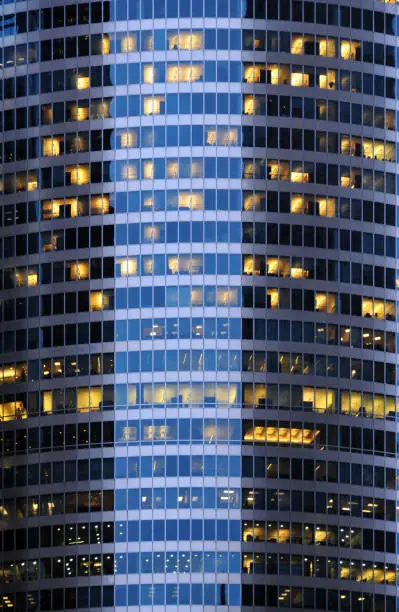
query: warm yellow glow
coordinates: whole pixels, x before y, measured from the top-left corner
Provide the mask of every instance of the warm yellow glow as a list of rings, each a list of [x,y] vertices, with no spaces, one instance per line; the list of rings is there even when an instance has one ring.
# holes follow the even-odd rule
[[[279,165],[278,161],[270,161],[269,164],[269,179],[272,180],[278,180],[279,178]]]
[[[120,267],[121,275],[122,277],[131,276],[136,276],[137,274],[137,258],[129,258],[131,259],[121,260],[120,263]]]
[[[27,186],[27,190],[30,192],[36,190],[38,186],[38,184],[37,179],[32,179],[28,178]]]
[[[332,197],[327,198],[319,197],[317,198],[318,210],[318,215],[332,218],[336,216],[336,198]]]
[[[0,403],[0,422],[9,421],[16,419],[27,419],[27,413],[23,401],[11,401],[11,402]]]
[[[306,74],[300,73],[291,73],[291,86],[296,87],[309,87],[309,75],[305,73]]]
[[[254,273],[254,265],[253,256],[251,255],[245,255],[244,257],[243,270],[243,274],[248,275],[253,275]]]
[[[327,539],[327,534],[325,530],[326,529],[319,528],[317,527],[314,533],[315,545],[319,545],[325,543]]]
[[[159,227],[155,226],[146,226],[144,230],[144,239],[149,242],[158,242],[160,238],[160,232]]]
[[[315,298],[315,311],[318,312],[326,312],[327,310],[327,294],[323,293],[316,293]]]
[[[279,305],[279,293],[277,288],[268,288],[267,290],[268,302],[268,307],[272,309],[278,309]]]
[[[279,261],[278,257],[274,257],[270,256],[267,259],[267,275],[270,276],[278,276],[279,274]]]
[[[191,291],[191,305],[196,306],[202,306],[203,304],[203,291],[201,287],[197,287],[199,288],[192,288]]]
[[[309,181],[309,174],[304,172],[291,171],[291,182],[296,183],[308,183]]]
[[[336,89],[336,71],[334,70],[328,70],[326,74],[320,74],[319,77],[319,87],[322,89]]]
[[[203,39],[202,32],[188,32],[181,31],[179,32],[170,32],[168,35],[168,46],[169,50],[199,50],[203,48]]]
[[[261,210],[261,205],[262,201],[261,194],[257,193],[250,193],[245,196],[244,201],[243,208],[245,211],[256,210]]]
[[[110,43],[109,36],[105,34],[102,40],[102,55],[108,55],[110,52]]]
[[[228,129],[218,130],[218,145],[222,146],[237,145],[238,143],[238,132],[237,128],[232,128]]]
[[[344,155],[350,155],[351,151],[351,143],[349,135],[343,135],[345,134],[341,135],[341,154]]]
[[[136,180],[137,178],[137,169],[135,165],[133,165],[125,164],[122,168],[122,179],[125,180]]]
[[[156,96],[154,97],[148,97],[144,98],[144,115],[159,115],[161,112],[161,103],[164,103],[164,96]]]
[[[255,541],[260,541],[265,542],[265,533],[264,522],[261,523],[256,523],[253,525],[245,526],[242,533],[242,540],[250,542]]]
[[[120,138],[121,148],[128,148],[135,147],[137,144],[137,134],[135,131],[131,131],[127,130],[128,131],[125,131],[120,134]]]
[[[38,282],[38,276],[37,272],[32,271],[28,271],[28,287],[37,286]]]
[[[179,165],[178,160],[168,160],[167,163],[167,177],[170,178],[178,178],[179,174]]]
[[[203,210],[203,198],[202,193],[198,192],[179,192],[178,197],[178,208],[180,209]]]
[[[81,185],[88,184],[90,176],[89,169],[89,165],[81,165],[77,166],[70,166],[66,168],[66,172],[70,177],[70,185]]]
[[[85,76],[77,75],[76,78],[76,87],[78,90],[82,90],[87,89],[90,87],[90,78],[89,76]]]
[[[87,261],[82,261],[80,262],[73,262],[70,266],[70,276],[71,280],[87,280],[89,277],[89,265]]]
[[[121,49],[123,53],[133,52],[137,50],[136,40],[136,36],[134,35],[130,35],[123,37],[121,41]]]
[[[336,39],[334,38],[325,39],[325,38],[322,39],[318,38],[319,51],[318,54],[319,56],[328,57],[335,57],[336,53]]]
[[[298,279],[299,279],[303,278],[304,274],[303,273],[303,268],[301,267],[292,267],[291,270],[291,278]]]
[[[351,59],[351,42],[348,40],[341,40],[341,58],[346,59]]]
[[[198,81],[202,79],[203,73],[203,69],[201,64],[168,64],[166,74],[166,82],[170,83],[185,82],[189,83]]]
[[[96,411],[100,410],[101,408],[103,396],[101,387],[83,387],[77,389],[77,410],[82,413]]]
[[[303,196],[299,194],[292,194],[291,199],[291,213],[296,214],[302,214],[303,212]]]
[[[104,295],[103,295],[101,291],[94,291],[90,293],[90,311],[100,311],[104,309],[108,306],[108,297]]]
[[[42,142],[43,148],[43,156],[59,156],[60,154],[60,141],[58,138],[54,137],[45,137]]]
[[[245,115],[254,115],[255,113],[255,108],[254,97],[250,95],[246,95],[244,98],[244,111],[243,111]]]
[[[244,441],[263,442],[276,444],[311,445],[320,432],[318,430],[314,431],[310,429],[291,428],[285,427],[267,427],[260,425],[255,425],[244,434]]]
[[[263,67],[264,69],[263,65],[257,64],[255,65],[250,65],[245,67],[244,72],[244,81],[248,83],[260,83],[261,81],[261,72]]]
[[[328,88],[327,87],[327,75],[323,74],[319,75],[319,88],[324,89]]]
[[[177,256],[169,256],[168,259],[168,267],[169,271],[173,274],[177,274],[179,270],[179,261]]]
[[[208,128],[207,131],[207,136],[206,143],[209,145],[216,145],[217,137],[217,132],[216,128]]]
[[[52,414],[53,410],[52,409],[52,392],[51,390],[49,391],[43,391],[42,398],[42,410],[44,414]]]
[[[291,54],[302,55],[303,53],[303,37],[301,36],[292,34],[291,49]]]
[[[279,68],[276,64],[276,66],[269,66],[270,70],[270,81],[272,85],[278,85],[279,83]]]
[[[349,176],[342,176],[341,174],[341,178],[340,181],[341,187],[350,188],[351,186],[351,180]]]
[[[144,83],[149,84],[155,83],[154,82],[154,67],[151,65],[145,65],[144,68],[144,73],[143,75]]]
[[[92,196],[90,202],[90,206],[92,214],[109,214],[109,196],[103,195],[105,196]]]
[[[143,179],[152,179],[153,177],[154,169],[154,165],[152,161],[146,161],[144,162],[143,171]]]
[[[73,121],[84,121],[89,119],[89,108],[87,107],[80,107],[76,105],[71,109],[71,117]]]

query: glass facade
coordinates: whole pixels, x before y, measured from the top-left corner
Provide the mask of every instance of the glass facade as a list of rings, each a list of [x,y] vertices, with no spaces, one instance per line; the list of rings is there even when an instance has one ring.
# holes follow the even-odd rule
[[[397,8],[394,1],[344,0],[338,4],[313,0],[112,0],[87,2],[2,0],[0,8],[0,256],[0,610],[30,611],[118,609],[304,609],[344,612],[397,612],[397,254]]]

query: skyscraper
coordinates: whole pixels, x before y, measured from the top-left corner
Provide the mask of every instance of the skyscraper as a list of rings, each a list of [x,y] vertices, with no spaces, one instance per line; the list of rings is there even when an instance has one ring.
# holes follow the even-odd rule
[[[164,605],[186,610],[308,609],[353,612],[396,612],[397,523],[396,518],[396,361],[396,214],[397,4],[372,0],[329,2],[298,0],[133,0],[75,2],[64,0],[3,1],[0,11],[1,81],[1,305],[0,611],[164,609]]]

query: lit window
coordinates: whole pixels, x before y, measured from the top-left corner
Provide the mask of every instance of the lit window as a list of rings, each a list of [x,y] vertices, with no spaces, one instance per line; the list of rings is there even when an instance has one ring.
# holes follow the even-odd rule
[[[254,192],[256,193],[246,193],[244,199],[243,208],[245,211],[256,210],[262,210],[262,195],[259,193]]]
[[[137,35],[132,35],[134,34],[123,37],[121,41],[121,50],[123,53],[127,53],[137,51],[136,36]]]
[[[90,78],[89,76],[81,75],[78,74],[76,77],[76,87],[78,90],[82,90],[87,89],[90,87]]]
[[[121,148],[127,148],[136,147],[137,145],[137,135],[136,131],[132,131],[128,130],[120,133],[120,144]]]
[[[69,277],[71,281],[78,280],[87,280],[89,277],[89,266],[88,261],[82,261],[78,262],[72,262],[67,264],[67,269],[69,269]]]
[[[269,160],[268,163],[269,169],[268,167],[269,173],[269,177],[268,175],[269,180],[279,180],[279,162],[276,160]]]
[[[217,136],[218,136],[218,140],[217,144],[220,146],[238,145],[238,128],[219,128]]]
[[[175,82],[187,82],[189,83],[199,81],[202,79],[203,73],[203,69],[201,64],[168,64],[167,67],[166,78],[166,82],[172,83]]]
[[[291,171],[291,182],[296,183],[308,183],[309,181],[309,174],[305,172]]]
[[[30,192],[36,190],[38,187],[38,183],[37,176],[35,171],[31,171],[33,172],[28,172],[27,189]]]
[[[319,87],[322,89],[336,89],[336,71],[334,70],[327,70],[327,72],[319,74]]]
[[[160,238],[160,228],[157,226],[148,226],[148,225],[144,227],[144,240],[147,242],[159,242]]]
[[[278,85],[279,83],[279,69],[278,65],[270,65],[269,64],[268,69],[270,73],[270,83],[273,85]]]
[[[336,216],[336,198],[332,197],[325,197],[317,196],[316,202],[317,204],[317,214],[320,216],[330,217],[331,218]]]
[[[164,96],[157,96],[153,97],[144,97],[144,103],[143,110],[145,115],[155,115],[164,114],[164,106],[165,100]]]
[[[66,166],[66,176],[67,178],[66,183],[70,185],[83,185],[89,183],[90,174],[88,165],[79,165],[75,166]]]
[[[317,37],[317,46],[318,50],[317,55],[324,57],[336,57],[336,39],[331,37],[327,39],[325,38]]]
[[[60,145],[60,141],[61,141],[60,137],[45,137],[42,142],[43,150],[43,156],[48,157],[55,156],[59,156],[61,148]]]
[[[178,160],[170,159],[168,160],[167,161],[167,177],[170,178],[178,178],[179,174],[179,165]]]
[[[210,145],[216,145],[217,137],[217,132],[216,128],[207,128],[206,141],[207,144]]]
[[[145,65],[144,68],[144,73],[143,77],[144,83],[149,84],[155,83],[154,82],[154,67],[151,65]]]
[[[110,42],[109,37],[108,35],[104,35],[101,46],[102,54],[103,55],[108,55],[110,52]]]
[[[89,119],[89,109],[88,107],[75,105],[71,109],[71,117],[72,121],[84,121]]]
[[[132,276],[136,276],[137,274],[137,258],[131,258],[127,259],[122,259],[116,262],[117,267],[119,264],[120,268],[120,276],[123,277]]]
[[[244,81],[247,83],[261,83],[261,75],[264,70],[264,66],[261,64],[256,64],[254,65],[249,65],[245,66],[244,71]]]
[[[202,32],[198,31],[184,31],[180,30],[179,32],[175,31],[168,31],[168,46],[169,50],[199,50],[203,48],[203,39]]]
[[[291,199],[291,213],[294,214],[302,214],[303,212],[303,196],[299,194],[292,194]]]
[[[152,179],[153,177],[154,169],[154,165],[152,161],[145,161],[143,167],[143,179]]]
[[[99,311],[104,310],[107,308],[109,301],[108,296],[103,294],[101,291],[94,291],[90,293],[90,311]]]
[[[191,305],[196,306],[202,306],[203,304],[203,288],[201,287],[193,287],[191,291]]]
[[[255,113],[255,101],[254,96],[250,95],[245,95],[244,100],[244,109],[243,111],[245,115],[254,115]]]
[[[361,44],[359,41],[341,40],[341,46],[340,48],[341,58],[348,60],[360,60],[360,54]]]
[[[198,192],[179,192],[178,197],[178,208],[180,209],[203,210],[203,197],[202,193]]]
[[[300,35],[292,34],[291,41],[291,54],[302,55],[303,53],[303,37]]]
[[[125,180],[136,180],[137,178],[137,167],[134,165],[129,164],[125,164],[122,168],[122,179]]]
[[[292,73],[291,74],[291,86],[296,87],[309,87],[309,75],[305,73],[305,74],[298,72],[294,72]]]

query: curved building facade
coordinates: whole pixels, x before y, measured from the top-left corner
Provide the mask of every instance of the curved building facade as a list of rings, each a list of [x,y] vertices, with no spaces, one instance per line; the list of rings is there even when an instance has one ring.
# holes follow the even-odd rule
[[[31,611],[102,609],[305,609],[356,612],[396,612],[397,522],[396,484],[397,322],[396,308],[397,98],[397,4],[372,0],[326,2],[303,0],[130,0],[79,2],[44,0],[3,2],[0,9],[1,119],[0,423],[1,439],[0,478],[0,610]]]

